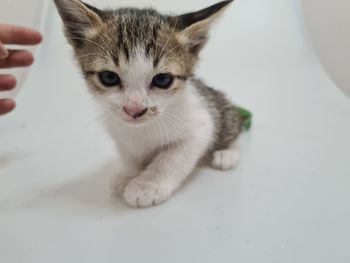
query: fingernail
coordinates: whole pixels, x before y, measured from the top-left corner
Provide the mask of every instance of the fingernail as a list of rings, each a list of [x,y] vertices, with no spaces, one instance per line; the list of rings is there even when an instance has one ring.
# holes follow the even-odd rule
[[[0,41],[0,59],[6,59],[8,57],[9,53],[8,51],[2,43]]]

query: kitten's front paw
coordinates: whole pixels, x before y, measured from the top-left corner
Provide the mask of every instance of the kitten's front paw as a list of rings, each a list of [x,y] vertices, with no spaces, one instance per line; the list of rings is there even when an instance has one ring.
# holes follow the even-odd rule
[[[118,196],[123,196],[124,191],[126,187],[134,177],[124,176],[116,176],[116,177],[112,179],[111,183],[111,187],[114,194]]]
[[[216,169],[225,170],[229,170],[233,168],[238,164],[240,157],[239,151],[237,150],[228,149],[226,150],[216,151],[213,156],[212,167]]]
[[[125,189],[124,194],[124,198],[127,204],[133,207],[148,207],[160,204],[167,200],[171,195],[173,191],[169,186],[143,180],[136,178],[131,181]]]
[[[123,196],[126,186],[136,177],[139,175],[135,173],[134,174],[130,174],[127,172],[121,172],[121,173],[116,175],[111,181],[111,187],[114,194],[118,196]]]

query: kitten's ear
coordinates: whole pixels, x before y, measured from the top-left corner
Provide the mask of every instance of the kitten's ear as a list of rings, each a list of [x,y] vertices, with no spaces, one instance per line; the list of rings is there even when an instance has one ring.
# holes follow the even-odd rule
[[[233,0],[229,1],[223,1],[213,5],[200,11],[186,14],[171,18],[173,19],[173,23],[177,23],[177,28],[180,28],[180,32],[178,34],[178,40],[184,44],[189,46],[191,53],[198,54],[199,52],[206,43],[208,39],[208,33],[210,28],[212,24],[223,12],[229,5]]]
[[[103,12],[96,8],[89,5],[79,0],[54,0],[55,4],[64,23],[65,27],[66,34],[69,40],[74,46],[79,47],[83,45],[84,43],[85,34],[90,30],[97,27],[103,23],[101,16]]]

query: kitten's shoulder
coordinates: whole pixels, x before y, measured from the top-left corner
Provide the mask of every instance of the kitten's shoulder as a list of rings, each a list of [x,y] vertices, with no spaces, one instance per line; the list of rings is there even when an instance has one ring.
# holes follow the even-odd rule
[[[224,93],[220,91],[207,86],[204,82],[199,79],[192,79],[192,84],[195,88],[198,94],[198,95],[202,97],[212,117],[215,124],[216,130],[216,135],[215,144],[212,150],[226,149],[230,143],[236,139],[239,135],[242,130],[242,119],[233,103],[228,99]]]
[[[204,83],[201,79],[196,78],[192,78],[191,81],[192,85],[193,85],[200,96],[204,97],[206,101],[210,104],[219,105],[224,105],[231,104],[227,98],[226,97],[224,93],[211,87],[210,87]]]

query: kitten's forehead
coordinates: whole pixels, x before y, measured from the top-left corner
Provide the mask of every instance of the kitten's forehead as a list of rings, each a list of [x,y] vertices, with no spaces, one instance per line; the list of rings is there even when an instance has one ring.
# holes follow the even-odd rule
[[[103,26],[95,28],[88,34],[91,41],[87,41],[85,46],[81,49],[76,51],[78,56],[82,55],[85,60],[80,60],[85,71],[96,71],[110,69],[110,65],[114,64],[117,68],[121,67],[130,69],[136,65],[140,65],[147,61],[147,69],[152,64],[153,69],[157,69],[164,72],[169,72],[184,76],[188,76],[192,74],[192,66],[194,62],[194,58],[185,54],[179,41],[176,37],[177,27],[176,21],[172,20],[168,16],[164,16],[153,10],[145,9],[119,9],[106,14],[105,22]],[[85,57],[87,54],[94,54],[94,56]]]
[[[122,76],[124,84],[127,88],[136,89],[144,89],[144,87],[149,85],[154,74],[154,70],[152,62],[150,58],[146,56],[144,49],[138,47],[128,60],[123,59],[120,64],[118,68],[118,73]]]
[[[173,46],[177,44],[174,35],[172,35],[172,31],[174,31],[174,26],[170,24],[167,18],[152,10],[125,9],[121,9],[114,12],[113,17],[108,23],[108,25],[104,33],[110,39],[113,44],[114,53],[125,57],[128,61],[132,55],[138,52],[140,48],[145,49],[145,55],[154,59],[156,64],[158,62],[159,58],[162,54],[162,50]]]

